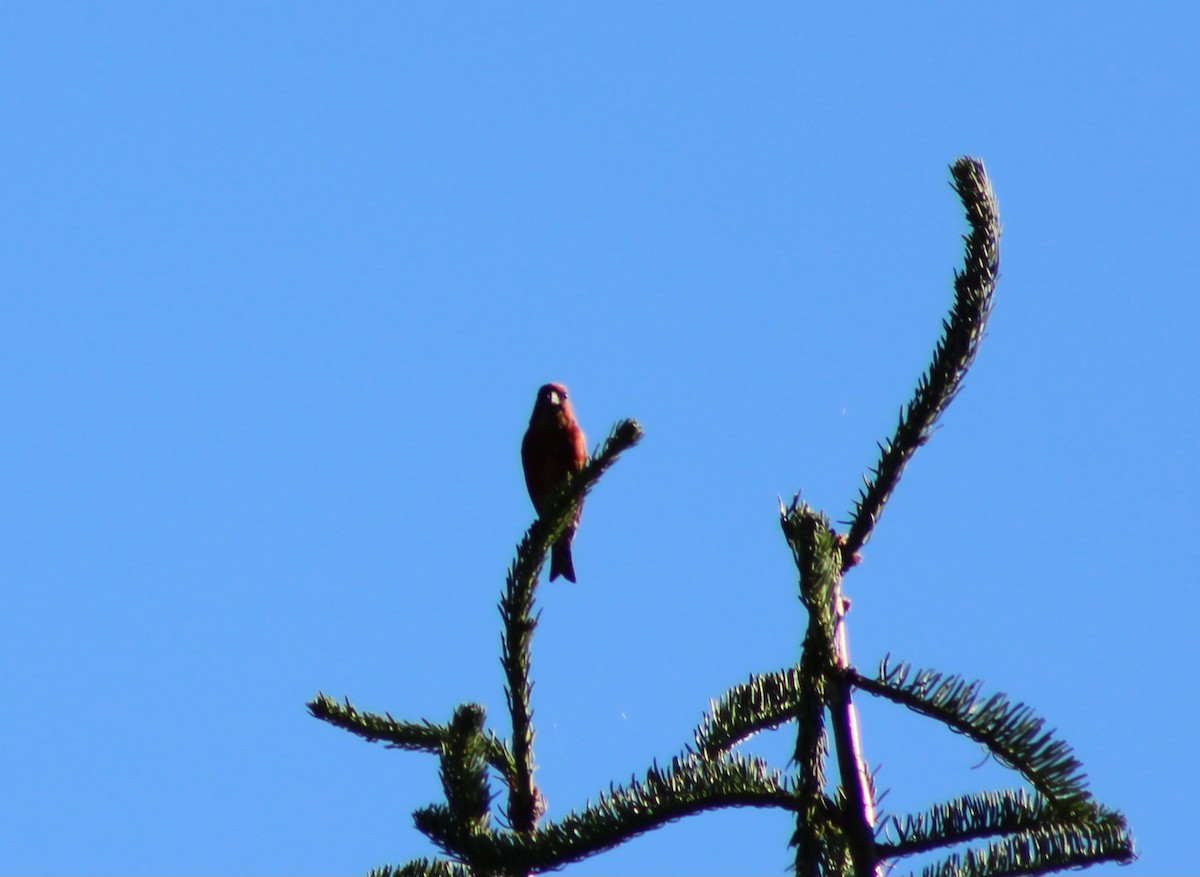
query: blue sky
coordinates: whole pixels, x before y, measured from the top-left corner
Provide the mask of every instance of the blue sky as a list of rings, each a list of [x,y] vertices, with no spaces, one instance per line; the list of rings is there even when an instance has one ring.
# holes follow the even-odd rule
[[[839,520],[927,361],[946,309],[966,227],[946,167],[963,153],[984,159],[999,197],[1006,232],[996,310],[979,361],[932,443],[918,455],[847,584],[854,660],[869,672],[884,654],[976,678],[1033,706],[1076,748],[1100,800],[1128,814],[1142,857],[1126,875],[1194,872],[1194,724],[1200,688],[1188,666],[1197,636],[1196,369],[1200,10],[1186,3],[806,8],[790,4],[42,4],[0,8],[0,165],[4,343],[0,347],[0,548],[3,603],[0,839],[6,873],[346,874],[431,853],[409,814],[440,796],[434,758],[372,746],[308,717],[302,704],[319,690],[398,717],[445,720],[462,700],[481,702],[504,733],[497,600],[514,546],[532,518],[517,451],[538,384],[566,382],[593,445],[622,417],[638,417],[648,433],[591,495],[575,547],[579,585],[543,585],[534,659],[538,773],[554,817],[679,751],[712,699],[746,677],[794,662],[805,624],[776,503],[796,491]],[[787,817],[744,810],[681,822],[565,873],[780,874],[789,862]],[[964,740],[889,706],[863,701],[864,743],[893,814],[966,792],[1018,784]],[[782,767],[794,739],[790,730],[750,745]]]

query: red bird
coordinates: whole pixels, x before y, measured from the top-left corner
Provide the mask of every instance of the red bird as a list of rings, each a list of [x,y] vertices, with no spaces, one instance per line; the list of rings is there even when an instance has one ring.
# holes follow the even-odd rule
[[[561,486],[569,473],[582,469],[589,458],[585,435],[577,421],[565,386],[550,382],[539,389],[528,427],[522,443],[521,454],[527,488],[536,512],[541,515],[550,499]],[[576,579],[571,552],[572,541],[582,513],[582,504],[574,521],[552,547],[550,573],[551,582],[560,575],[574,583]]]

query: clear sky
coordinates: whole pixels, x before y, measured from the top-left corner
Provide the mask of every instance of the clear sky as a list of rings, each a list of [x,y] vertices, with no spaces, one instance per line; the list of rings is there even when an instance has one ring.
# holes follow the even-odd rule
[[[776,502],[796,492],[840,520],[927,360],[949,302],[965,224],[946,166],[965,153],[986,161],[1006,229],[995,313],[978,363],[933,441],[916,458],[847,584],[854,658],[869,673],[885,654],[969,676],[1034,706],[1078,752],[1100,800],[1127,813],[1143,858],[1122,874],[1195,874],[1196,674],[1188,669],[1200,627],[1196,501],[1200,5],[1109,3],[802,7],[798,4],[308,4],[15,2],[0,6],[0,267],[4,340],[0,347],[0,696],[0,871],[39,874],[347,874],[432,853],[409,814],[440,797],[435,758],[371,745],[308,717],[303,703],[319,690],[398,717],[444,721],[464,699],[486,705],[491,726],[506,734],[496,605],[513,548],[532,519],[517,452],[538,385],[566,382],[594,446],[621,417],[638,417],[647,434],[591,494],[574,550],[580,584],[543,584],[534,659],[538,775],[555,817],[681,750],[711,699],[748,676],[794,662],[805,625]],[[864,741],[890,813],[905,813],[962,792],[1020,784],[968,742],[896,707],[863,702]],[[790,860],[788,816],[742,810],[679,823],[565,873],[781,874]],[[791,728],[749,747],[783,767],[794,740]]]

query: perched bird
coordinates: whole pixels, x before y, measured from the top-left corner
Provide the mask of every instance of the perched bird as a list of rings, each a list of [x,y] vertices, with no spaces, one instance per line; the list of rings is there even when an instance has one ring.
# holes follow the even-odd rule
[[[589,458],[585,435],[578,423],[566,389],[562,384],[549,383],[539,389],[529,424],[522,443],[521,454],[527,488],[536,512],[541,515],[552,497],[570,473],[583,468]],[[572,541],[582,513],[582,504],[574,520],[551,550],[550,581],[561,575],[572,583],[576,581],[571,552]]]

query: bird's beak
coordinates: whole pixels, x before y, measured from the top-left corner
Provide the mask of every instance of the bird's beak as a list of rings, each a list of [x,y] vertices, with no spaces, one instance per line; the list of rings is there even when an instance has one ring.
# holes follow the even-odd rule
[[[557,406],[561,404],[561,399],[560,394],[556,391],[551,391],[549,394],[549,400],[551,404]]]

